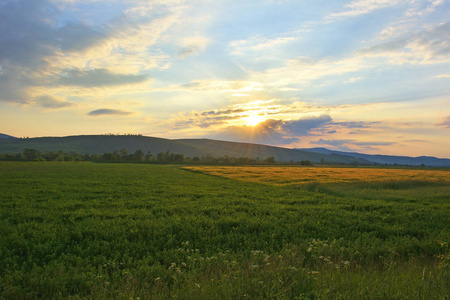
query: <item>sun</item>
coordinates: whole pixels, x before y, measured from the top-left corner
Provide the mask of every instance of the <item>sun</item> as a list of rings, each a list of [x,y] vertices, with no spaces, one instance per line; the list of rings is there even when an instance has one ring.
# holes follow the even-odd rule
[[[244,119],[244,120],[247,126],[254,126],[264,121],[264,118],[262,116],[256,115],[251,115],[245,118]]]

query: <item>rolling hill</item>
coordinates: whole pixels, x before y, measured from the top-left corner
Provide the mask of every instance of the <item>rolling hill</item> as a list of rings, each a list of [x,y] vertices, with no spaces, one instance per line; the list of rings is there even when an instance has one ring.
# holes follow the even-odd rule
[[[322,162],[340,164],[393,164],[439,166],[450,166],[450,159],[441,159],[433,157],[417,157],[374,155],[335,151],[323,148],[299,149],[292,149],[256,144],[231,142],[207,139],[168,139],[135,135],[86,135],[59,137],[16,138],[0,133],[0,154],[11,153],[21,153],[25,149],[34,149],[44,152],[56,152],[61,150],[65,152],[74,151],[81,154],[101,154],[118,150],[125,149],[130,153],[140,149],[146,153],[149,151],[153,154],[169,151],[178,154],[183,154],[187,157],[200,157],[204,156],[221,157],[225,156],[258,158],[262,160],[273,156],[277,161],[284,162],[308,160],[314,163]]]
[[[237,157],[247,157],[264,159],[273,156],[276,160],[285,162],[292,161],[296,162],[304,160],[309,160],[317,164],[323,157],[324,161],[339,163],[352,163],[356,161],[360,163],[371,163],[363,159],[356,159],[352,157],[337,157],[325,154],[319,154],[305,151],[247,143],[241,143],[202,139],[186,139],[172,140],[160,138],[142,136],[124,135],[120,136],[110,135],[83,135],[79,136],[55,137],[45,137],[21,139],[0,139],[0,153],[19,153],[28,148],[38,150],[42,152],[55,152],[61,150],[65,152],[74,151],[81,154],[102,154],[108,152],[114,152],[115,150],[126,149],[130,153],[140,149],[146,153],[149,151],[153,154],[169,151],[173,153],[182,154],[189,157],[200,157],[205,156],[220,157],[224,156]]]
[[[292,149],[257,144],[233,142],[205,139],[181,139],[179,140],[175,140],[201,149],[211,155],[220,157],[227,155],[233,157],[249,157],[256,158],[258,157],[262,159],[273,156],[278,161],[287,162],[292,160],[292,161],[296,162],[304,160],[309,160],[315,163],[320,162],[322,158],[326,161],[340,163],[353,163],[356,161],[362,164],[371,163],[363,159],[341,156],[343,157],[337,157],[310,152]]]

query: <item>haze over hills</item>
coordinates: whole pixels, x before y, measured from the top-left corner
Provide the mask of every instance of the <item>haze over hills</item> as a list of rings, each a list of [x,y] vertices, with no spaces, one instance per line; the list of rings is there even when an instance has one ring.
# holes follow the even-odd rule
[[[418,158],[398,156],[372,155],[334,151],[323,148],[301,149],[292,149],[256,144],[231,142],[206,139],[168,139],[135,135],[88,135],[57,137],[46,137],[19,139],[1,133],[0,138],[0,154],[13,153],[19,153],[26,149],[34,149],[44,152],[56,152],[60,150],[67,152],[74,151],[81,154],[96,154],[111,153],[117,150],[126,149],[131,153],[140,149],[146,153],[149,151],[153,154],[169,151],[178,154],[183,154],[187,157],[203,157],[207,156],[218,157],[228,156],[233,157],[245,157],[265,159],[272,156],[278,161],[283,162],[308,160],[314,163],[319,163],[323,161],[329,163],[354,164],[399,164],[437,166],[450,166],[450,159],[440,159],[432,157],[418,157]]]
[[[423,164],[429,166],[450,166],[450,159],[445,159],[427,156],[414,157],[402,156],[380,155],[375,155],[365,154],[353,152],[349,152],[337,151],[324,148],[303,148],[299,150],[323,154],[339,156],[341,155],[344,156],[351,157],[368,160],[368,161],[379,164],[391,164],[414,165],[419,165]]]

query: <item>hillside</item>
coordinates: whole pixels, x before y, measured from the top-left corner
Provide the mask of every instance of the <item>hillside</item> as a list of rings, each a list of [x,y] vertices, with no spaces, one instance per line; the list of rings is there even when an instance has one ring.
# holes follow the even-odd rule
[[[309,160],[316,163],[320,162],[322,158],[326,161],[340,163],[352,163],[356,161],[360,163],[370,163],[363,159],[357,159],[343,156],[341,157],[337,157],[304,151],[264,145],[247,143],[230,142],[224,141],[204,139],[180,139],[175,141],[177,141],[202,149],[209,154],[213,156],[223,156],[227,155],[233,157],[249,157],[262,159],[273,156],[278,161],[296,161]]]
[[[153,155],[168,151],[188,157],[200,157],[204,156],[221,157],[227,156],[232,157],[244,157],[264,159],[268,157],[274,157],[276,161],[285,162],[292,161],[296,162],[308,160],[314,163],[320,163],[322,160],[327,163],[344,164],[386,164],[444,166],[450,166],[450,159],[441,159],[433,157],[417,157],[374,155],[335,151],[323,148],[299,149],[291,149],[257,144],[233,142],[205,139],[178,139],[172,140],[168,139],[133,135],[87,135],[60,137],[15,138],[2,134],[0,140],[0,154],[21,153],[25,148],[34,149],[44,152],[56,152],[60,150],[67,152],[74,151],[81,154],[101,154],[118,150],[125,149],[131,154],[139,149],[146,153],[150,151]]]
[[[188,156],[193,156],[204,155],[201,149],[198,149],[186,144],[166,139],[140,136],[134,136],[92,135],[83,135],[81,136],[53,137],[46,137],[22,139],[8,139],[0,140],[0,153],[16,153],[21,152],[27,148],[37,149],[42,152],[55,151],[61,150],[66,152],[73,151],[83,154],[100,154],[114,151],[126,148],[130,153],[140,149],[145,152],[151,151],[153,153],[165,152],[168,150],[174,153],[182,153]]]
[[[14,139],[17,137],[9,136],[11,135],[1,134],[0,132],[0,139]]]
[[[315,163],[321,162],[322,157],[326,162],[343,163],[352,163],[356,161],[360,163],[370,163],[363,159],[357,159],[350,157],[329,155],[263,145],[220,141],[204,139],[186,139],[172,140],[160,138],[140,136],[89,135],[84,135],[80,136],[54,137],[46,137],[22,139],[0,139],[0,153],[19,153],[28,148],[35,149],[42,152],[57,151],[61,150],[65,152],[75,151],[81,154],[100,154],[126,148],[130,153],[140,149],[145,152],[151,151],[154,154],[169,151],[173,153],[183,154],[189,157],[200,157],[209,155],[213,157],[221,157],[225,156],[236,157],[246,157],[263,159],[273,156],[278,161],[292,161],[296,162],[304,160],[309,160]]]

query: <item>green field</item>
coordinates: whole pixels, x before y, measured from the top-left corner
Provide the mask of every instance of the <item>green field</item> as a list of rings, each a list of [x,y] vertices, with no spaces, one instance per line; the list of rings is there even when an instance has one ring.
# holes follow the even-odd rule
[[[178,166],[139,164],[98,164],[86,162],[0,162],[0,299],[114,298],[124,299],[329,299],[450,299],[450,247],[450,185],[447,181],[420,179],[379,181],[321,183],[319,179],[303,184],[278,185],[226,178],[182,169]]]

